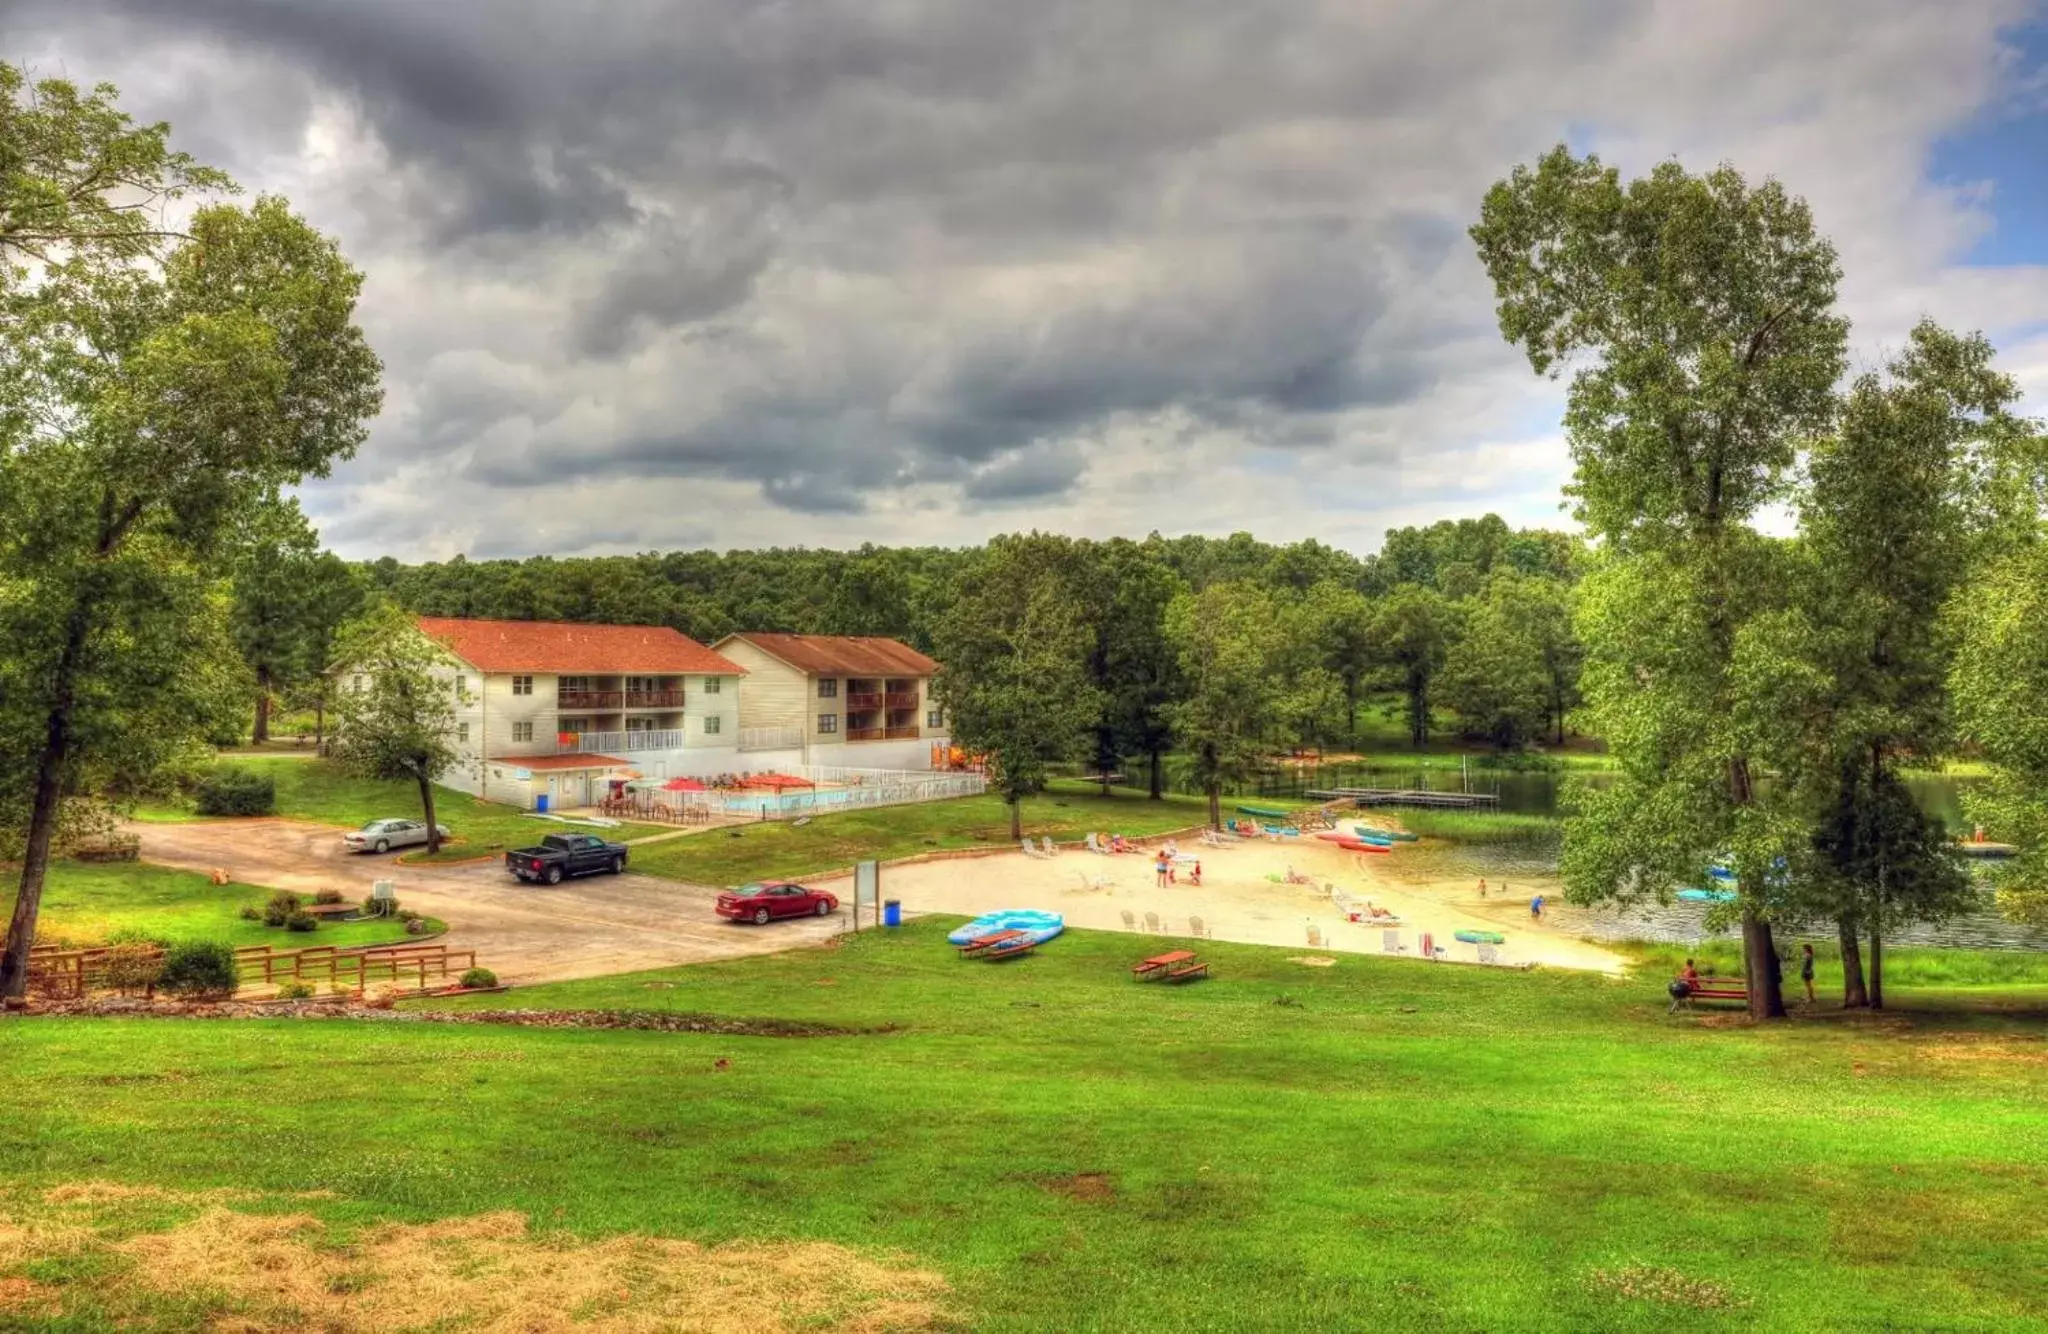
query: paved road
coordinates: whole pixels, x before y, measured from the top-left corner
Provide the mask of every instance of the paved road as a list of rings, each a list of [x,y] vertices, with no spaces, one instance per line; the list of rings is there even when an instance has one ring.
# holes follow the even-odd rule
[[[340,846],[340,829],[294,821],[268,820],[131,825],[142,841],[141,856],[148,862],[201,871],[224,867],[238,883],[310,892],[333,887],[352,899],[367,897],[376,878],[393,879],[401,905],[447,921],[451,929],[442,939],[453,948],[475,949],[479,964],[493,969],[503,980],[527,983],[587,977],[789,949],[835,936],[847,927],[847,908],[832,916],[744,927],[713,916],[716,889],[638,875],[585,877],[554,887],[530,886],[512,879],[498,863],[463,866],[405,866],[386,856],[346,853]]]

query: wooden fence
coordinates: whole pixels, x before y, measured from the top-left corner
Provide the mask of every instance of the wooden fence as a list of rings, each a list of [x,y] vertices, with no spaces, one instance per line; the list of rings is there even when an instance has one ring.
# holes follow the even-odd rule
[[[412,981],[425,990],[429,977],[445,978],[476,966],[474,950],[452,950],[437,942],[351,947],[316,946],[282,951],[267,945],[245,947],[235,950],[240,990],[274,987],[286,982],[324,982],[334,989],[360,989],[373,980]],[[50,947],[33,947],[31,952],[28,982],[32,993],[54,999],[81,999],[93,991],[110,989],[109,971],[117,946],[64,951]],[[153,948],[124,955],[142,964],[161,964],[164,951]]]

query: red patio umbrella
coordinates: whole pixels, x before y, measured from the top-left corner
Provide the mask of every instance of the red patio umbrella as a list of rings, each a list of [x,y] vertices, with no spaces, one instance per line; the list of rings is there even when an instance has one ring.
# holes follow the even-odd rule
[[[685,777],[678,777],[667,780],[663,785],[663,790],[670,791],[706,791],[706,785],[696,779]]]

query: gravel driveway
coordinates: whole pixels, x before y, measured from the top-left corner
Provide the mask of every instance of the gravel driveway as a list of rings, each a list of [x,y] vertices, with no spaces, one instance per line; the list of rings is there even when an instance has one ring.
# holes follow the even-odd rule
[[[848,912],[757,927],[726,922],[712,913],[717,889],[629,873],[572,879],[557,887],[528,886],[512,878],[498,862],[460,866],[406,866],[389,856],[346,853],[337,828],[281,819],[131,825],[145,861],[202,872],[224,867],[237,883],[311,892],[333,887],[353,901],[368,896],[375,879],[392,878],[402,905],[448,922],[447,945],[476,951],[477,961],[507,981],[526,983],[588,977],[784,950],[829,938],[848,928]]]

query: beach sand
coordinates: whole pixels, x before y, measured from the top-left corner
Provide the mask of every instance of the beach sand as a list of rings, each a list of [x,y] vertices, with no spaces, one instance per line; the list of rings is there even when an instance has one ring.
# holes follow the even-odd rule
[[[1404,881],[1396,869],[1404,851],[1362,855],[1310,837],[1250,841],[1219,850],[1185,839],[1181,850],[1200,855],[1203,884],[1192,885],[1183,866],[1175,883],[1160,889],[1150,852],[1105,856],[1071,848],[1044,860],[1013,852],[882,869],[881,897],[901,900],[907,912],[975,915],[1001,909],[1037,909],[1061,913],[1075,928],[1148,932],[1148,918],[1158,920],[1157,935],[1189,937],[1194,918],[1217,940],[1296,947],[1308,946],[1310,927],[1320,932],[1323,950],[1382,954],[1386,927],[1349,921],[1325,886],[1334,885],[1354,899],[1367,899],[1402,918],[1398,936],[1405,957],[1417,958],[1418,936],[1429,932],[1446,960],[1477,963],[1477,947],[1454,939],[1457,929],[1498,932],[1506,938],[1498,950],[1499,961],[1621,973],[1627,962],[1617,954],[1529,918],[1528,895],[1480,902],[1474,882]],[[851,902],[853,885],[844,877],[818,883]],[[1290,867],[1312,879],[1310,886],[1278,883]]]

